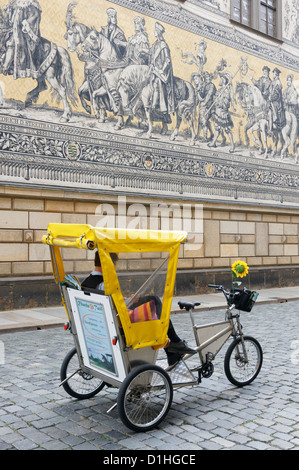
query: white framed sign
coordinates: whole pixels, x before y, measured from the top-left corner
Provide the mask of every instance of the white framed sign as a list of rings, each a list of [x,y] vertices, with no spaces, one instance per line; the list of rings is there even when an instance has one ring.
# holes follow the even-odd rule
[[[121,342],[117,341],[113,346],[112,339],[117,336],[116,328],[109,297],[95,293],[85,294],[85,292],[67,288],[68,292],[76,328],[84,365],[98,373],[122,382],[126,376],[126,372],[120,347]]]

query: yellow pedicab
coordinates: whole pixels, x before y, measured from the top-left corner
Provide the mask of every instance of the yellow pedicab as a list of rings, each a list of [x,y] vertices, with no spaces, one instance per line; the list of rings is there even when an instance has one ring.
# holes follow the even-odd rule
[[[43,237],[43,242],[49,245],[54,275],[59,286],[68,317],[70,330],[74,338],[75,346],[66,357],[61,368],[62,385],[71,396],[80,399],[93,397],[107,384],[119,388],[117,403],[119,414],[124,424],[136,431],[146,431],[158,425],[165,417],[171,406],[173,394],[173,384],[166,370],[155,364],[159,349],[164,347],[168,340],[167,335],[180,245],[186,238],[187,232],[177,232],[96,228],[89,225],[65,224],[49,224],[47,235]],[[75,248],[89,250],[98,250],[101,262],[104,285],[104,292],[100,293],[91,289],[82,289],[78,279],[65,273],[61,250]],[[131,277],[125,273],[121,281],[109,253],[121,254],[129,262],[133,255],[156,269],[148,276],[141,273],[137,291],[132,297],[129,287]],[[137,307],[137,322],[136,309],[130,310],[130,305],[134,305],[134,300],[142,298],[146,300],[152,292],[158,293],[163,300],[160,314],[148,302],[141,304],[141,310]],[[186,383],[198,383],[190,373]]]
[[[100,392],[105,385],[119,388],[117,402],[108,412],[117,406],[120,417],[125,425],[135,431],[147,431],[158,425],[166,416],[172,403],[173,387],[192,386],[201,383],[202,378],[210,378],[214,370],[213,361],[225,343],[232,339],[224,358],[224,370],[228,379],[234,386],[241,387],[251,384],[261,370],[263,359],[263,351],[258,341],[254,337],[244,335],[239,312],[250,312],[259,293],[234,287],[229,292],[221,285],[208,284],[224,294],[226,301],[225,320],[201,325],[196,324],[193,315],[194,308],[199,302],[178,301],[180,308],[189,312],[196,344],[199,363],[189,368],[185,361],[193,354],[187,354],[173,366],[168,367],[167,361],[158,359],[158,351],[166,345],[179,250],[187,236],[187,232],[173,232],[95,228],[88,225],[60,224],[49,224],[47,235],[43,237],[43,242],[49,245],[55,278],[60,287],[62,298],[69,320],[69,328],[74,338],[75,346],[66,356],[61,367],[61,384],[68,394],[78,399],[90,398]],[[104,286],[104,291],[84,288],[76,277],[65,273],[61,250],[75,248],[82,250],[99,250]],[[120,259],[130,264],[132,258],[145,268],[147,272],[140,271],[137,282],[133,281],[129,272],[118,273],[110,255],[111,253],[121,254]]]

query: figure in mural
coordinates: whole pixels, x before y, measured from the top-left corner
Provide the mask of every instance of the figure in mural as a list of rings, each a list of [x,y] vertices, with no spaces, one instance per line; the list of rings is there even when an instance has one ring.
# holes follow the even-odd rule
[[[257,147],[261,156],[263,154],[268,155],[268,145],[267,141],[268,129],[268,122],[265,109],[267,103],[264,99],[260,90],[257,86],[242,82],[236,84],[236,93],[239,103],[247,115],[247,122],[244,129],[245,137],[245,146],[249,148],[250,142],[248,133],[250,133],[252,140]]]
[[[250,123],[247,123],[247,128],[258,130],[261,126],[264,136],[265,122],[266,119],[266,129],[269,136],[273,137],[273,144],[272,156],[276,155],[278,146],[279,134],[283,139],[281,151],[281,157],[285,155],[289,147],[292,153],[297,154],[296,143],[297,126],[298,126],[296,115],[290,110],[286,110],[284,105],[282,89],[282,85],[280,79],[280,71],[276,66],[273,71],[273,81],[270,77],[270,68],[267,66],[263,66],[263,76],[257,81],[250,77],[255,86],[261,93],[261,98],[257,100],[255,90],[253,93],[255,103],[252,109],[248,114]],[[264,137],[264,146],[259,146],[261,153],[265,148],[265,155],[268,156],[268,150],[267,137]],[[241,86],[239,90],[241,93]]]
[[[120,108],[120,97],[117,88],[118,79],[123,67],[127,66],[127,61],[120,61],[118,54],[111,41],[104,36],[101,32],[99,33],[93,28],[81,45],[83,52],[82,54],[77,51],[79,59],[89,64],[85,68],[85,76],[89,91],[90,99],[93,106],[96,118],[100,119],[100,122],[105,122],[106,111],[111,111],[117,115]]]
[[[37,78],[39,66],[42,64],[39,55],[40,31],[41,12],[41,8],[37,0],[16,0],[10,3],[6,9],[8,22],[12,28],[7,36],[5,47],[6,50],[2,66],[2,74],[13,74],[14,79],[30,77]]]
[[[150,67],[145,65],[140,65],[134,66],[132,65],[124,68],[119,77],[118,88],[121,98],[122,107],[125,111],[131,107],[131,109],[135,116],[137,111],[145,114],[137,114],[138,117],[146,117],[148,124],[147,138],[151,138],[153,130],[153,120],[161,121],[159,116],[155,118],[152,109],[152,99],[153,91],[150,79],[151,73]],[[175,140],[177,136],[183,118],[188,122],[191,133],[191,138],[188,144],[193,145],[195,140],[194,115],[195,111],[195,91],[191,83],[174,76],[174,90],[175,100],[174,107],[177,121],[176,126],[170,137],[170,140]],[[136,110],[135,103],[139,103]]]
[[[225,131],[229,138],[230,144],[229,152],[234,152],[235,148],[233,137],[231,129],[232,129],[234,125],[229,111],[231,106],[234,111],[234,99],[232,87],[232,78],[230,72],[219,72],[220,80],[220,88],[216,92],[214,103],[213,118],[215,125],[215,132],[213,140],[207,145],[210,147],[216,147],[217,138],[221,133],[221,131]]]
[[[194,120],[195,100],[195,93],[192,84],[182,79],[173,76],[171,57],[169,48],[163,37],[165,31],[164,27],[160,23],[156,22],[155,27],[155,32],[156,40],[149,52],[149,66],[140,64],[126,67],[119,76],[118,89],[121,96],[122,114],[128,113],[142,119],[146,119],[148,123],[148,128],[147,137],[152,138],[153,124],[154,121],[162,122],[162,134],[166,134],[167,130],[167,123],[171,123],[170,113],[176,113],[176,126],[169,139],[175,141],[183,118],[188,122],[191,132],[191,137],[190,144],[193,145],[195,138]]]
[[[286,110],[296,115],[298,115],[298,93],[295,86],[294,85],[293,81],[294,75],[290,73],[287,77],[287,86],[283,93],[283,99],[284,105]]]
[[[244,82],[236,84],[236,93],[239,99],[239,102],[244,110],[248,112],[248,122],[245,129],[245,136],[248,130],[250,130],[254,143],[258,146],[260,153],[264,153],[266,158],[268,157],[270,151],[267,140],[269,121],[264,109],[269,109],[269,101],[266,102],[259,88]],[[285,125],[280,129],[275,129],[273,132],[273,145],[272,156],[274,157],[278,150],[278,138],[280,134],[282,137],[282,145],[280,153],[281,158],[284,158],[289,148],[292,153],[297,156],[296,142],[298,125],[296,116],[292,113],[288,111],[285,111]],[[262,133],[264,141],[263,144],[259,136],[260,131]],[[257,140],[254,136],[253,132],[257,132]],[[249,144],[248,136],[245,142]]]
[[[263,75],[257,80],[256,80],[251,76],[249,76],[249,77],[254,85],[258,87],[261,92],[263,97],[265,101],[268,101],[269,97],[271,83],[272,81],[270,77],[270,69],[268,66],[264,66],[262,70],[263,71]]]
[[[270,101],[269,103],[270,91],[272,81],[270,77],[270,69],[268,66],[264,66],[262,70],[263,73],[261,77],[257,80],[256,80],[251,76],[249,76],[249,77],[254,85],[255,86],[259,89],[261,93],[263,98],[267,104],[264,110],[266,118],[268,122],[267,131],[271,136],[272,128],[272,112],[270,109]]]
[[[162,132],[166,132],[167,128],[167,123],[171,123],[170,113],[174,112],[174,97],[173,74],[172,64],[170,50],[163,36],[166,28],[158,22],[156,21],[154,35],[155,33],[156,40],[150,50],[150,56],[149,61],[151,68],[151,82],[153,90],[152,101],[152,108],[154,112],[158,112],[162,114],[162,119],[163,127]]]
[[[91,114],[93,108],[96,117],[101,124],[106,121],[107,115],[107,111],[111,111],[115,114],[120,112],[119,94],[117,90],[117,81],[122,68],[126,66],[129,62],[126,56],[127,41],[123,32],[117,24],[117,11],[113,8],[107,9],[108,24],[102,28],[100,32],[94,28],[89,28],[82,23],[74,22],[73,9],[77,3],[73,2],[68,7],[66,17],[67,32],[65,36],[68,43],[68,48],[71,52],[76,51],[79,60],[85,63],[84,68],[85,79],[78,92],[81,103],[86,111]],[[117,122],[116,129],[122,126]],[[80,44],[83,52],[79,50]]]
[[[117,55],[120,60],[123,59],[126,53],[127,41],[124,33],[118,25],[117,22],[117,11],[113,8],[108,8],[106,12],[108,17],[107,26],[102,27],[101,32],[113,45],[117,53]]]
[[[102,66],[96,65],[100,58],[108,65],[109,61],[117,66],[120,60],[114,44],[102,34],[100,36],[96,30],[76,21],[73,11],[77,3],[72,1],[67,8],[65,24],[67,29],[65,36],[67,43],[67,47],[70,52],[76,52],[78,59],[84,63],[84,80],[78,91],[79,98],[84,109],[88,114],[92,114],[93,109],[97,119],[101,122],[106,122],[107,110],[111,111],[111,103],[113,106],[113,99],[111,94],[109,98],[106,88],[107,83],[103,74]],[[95,101],[94,97],[94,93],[99,90],[100,95]],[[104,31],[108,35],[107,27],[104,27]],[[83,44],[88,37],[88,43]],[[79,47],[80,45],[84,52],[80,51]],[[100,44],[101,50],[98,49]],[[95,53],[92,52],[93,48]]]
[[[76,5],[76,2],[71,2],[68,6],[66,14],[66,18],[65,23],[67,31],[64,37],[67,41],[67,47],[70,52],[75,52],[79,53],[79,46],[91,32],[91,28],[81,23],[74,21],[75,17],[73,14],[73,10]],[[92,114],[92,108],[89,103],[91,100],[89,85],[88,81],[86,78],[88,74],[88,63],[79,57],[79,60],[83,60],[85,62],[84,71],[85,78],[82,84],[78,89],[78,93],[80,101],[83,107],[88,114]]]
[[[210,121],[213,115],[214,110],[213,108],[216,92],[216,88],[212,81],[212,75],[208,72],[204,72],[202,76],[203,78],[201,87],[199,84],[198,78],[194,76],[195,85],[198,93],[197,94],[199,105],[198,127],[197,132],[197,138],[199,137],[200,131],[203,128],[203,139],[205,142],[212,139],[214,135],[212,129]],[[208,130],[209,132],[209,138],[208,135]]]
[[[203,101],[204,87],[204,80],[203,75],[204,74],[195,72],[196,73],[192,73],[190,81],[194,87],[195,91],[195,95],[196,99],[195,104],[196,107],[199,106],[198,119],[198,125],[197,129],[196,138],[199,139],[200,129],[201,131],[200,118],[200,110],[201,102]]]
[[[281,72],[278,68],[274,68],[273,73],[273,80],[269,88],[269,98],[268,102],[269,114],[269,130],[270,134],[276,130],[281,130],[285,126],[286,122],[285,111],[283,102],[282,91],[282,85],[279,77]]]
[[[128,39],[126,58],[128,59],[128,63],[134,65],[148,65],[149,60],[150,46],[148,35],[146,31],[144,18],[137,16],[134,19],[135,34]],[[143,108],[143,104],[139,94],[135,95],[134,91],[130,98],[130,106],[125,110],[129,115],[126,123],[126,127],[130,124],[135,115],[138,120],[138,128],[145,127],[146,125],[146,116]],[[123,122],[119,124],[122,126]]]
[[[5,53],[2,62],[2,71],[5,75],[8,73],[13,74],[15,79],[20,77],[33,76],[36,68],[34,64],[32,51],[34,53],[40,34],[39,30],[40,16],[40,7],[38,3],[30,1],[22,2],[15,1],[4,7],[5,15],[7,23],[10,27],[5,43]],[[28,34],[31,29],[31,35]],[[33,26],[30,28],[30,23]],[[11,66],[14,69],[10,70]]]
[[[25,107],[29,106],[39,98],[39,94],[47,88],[46,80],[50,83],[58,100],[62,100],[64,108],[64,112],[61,118],[62,121],[68,121],[72,113],[69,99],[75,107],[77,102],[74,87],[73,70],[69,55],[65,49],[41,37],[40,32],[41,9],[37,0],[15,0],[3,8],[5,28],[1,28],[1,35],[0,42],[2,46],[2,54],[0,67],[0,71],[6,75],[13,75],[13,79],[26,78],[30,77],[37,80],[37,87],[28,93],[25,100]]]
[[[127,50],[127,54],[126,56],[131,64],[140,65],[147,65],[149,60],[150,45],[148,35],[145,29],[145,19],[138,16],[134,18],[135,34],[128,39]]]
[[[184,53],[181,48],[181,57],[183,62],[188,64],[189,65],[195,64],[198,68],[198,72],[200,73],[202,72],[207,61],[206,51],[207,47],[206,41],[202,40],[199,44],[195,43],[196,47],[197,45],[196,58],[193,53],[189,52]]]

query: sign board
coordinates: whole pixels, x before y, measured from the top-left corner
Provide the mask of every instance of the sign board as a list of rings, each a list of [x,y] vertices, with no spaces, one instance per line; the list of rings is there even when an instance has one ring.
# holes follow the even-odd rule
[[[84,365],[98,373],[122,382],[126,375],[120,348],[120,341],[113,345],[112,342],[113,337],[117,336],[117,331],[109,297],[92,293],[87,295],[83,292],[68,288],[68,292],[82,356]]]

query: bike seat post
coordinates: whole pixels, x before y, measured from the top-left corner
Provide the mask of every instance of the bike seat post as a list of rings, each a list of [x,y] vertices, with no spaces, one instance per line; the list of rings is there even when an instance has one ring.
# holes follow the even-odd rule
[[[194,313],[194,309],[191,308],[189,311],[189,314],[193,328],[195,325],[195,321],[193,313]]]

